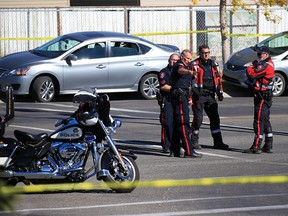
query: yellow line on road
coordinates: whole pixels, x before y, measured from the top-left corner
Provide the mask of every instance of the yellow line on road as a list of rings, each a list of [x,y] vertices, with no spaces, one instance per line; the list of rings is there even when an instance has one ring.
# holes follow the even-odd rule
[[[10,188],[12,187],[6,187],[0,188],[4,193],[7,192],[7,193],[12,191],[16,193],[37,193],[48,192],[65,191],[90,190],[109,189],[110,187],[125,188],[135,187],[142,188],[155,188],[176,187],[199,186],[225,185],[238,184],[271,184],[288,183],[288,176],[245,176],[241,177],[237,176],[238,177],[226,177],[212,178],[190,179],[171,179],[153,180],[139,181],[132,185],[128,183],[107,183],[101,182],[93,183],[89,182],[81,183],[59,184],[55,184],[35,185]]]

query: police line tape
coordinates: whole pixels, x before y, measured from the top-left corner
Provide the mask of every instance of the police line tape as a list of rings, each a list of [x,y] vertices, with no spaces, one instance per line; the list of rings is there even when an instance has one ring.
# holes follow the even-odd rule
[[[220,32],[220,30],[199,30],[195,31],[186,31],[168,32],[160,32],[142,33],[138,33],[132,34],[135,36],[146,36],[163,35],[167,35],[184,34],[190,34],[207,33]],[[231,34],[227,33],[229,34],[225,34],[226,36],[235,37],[256,37],[267,36],[271,36],[274,34]]]
[[[139,36],[150,36],[165,35],[169,35],[186,34],[190,34],[207,33],[220,32],[220,30],[199,30],[195,31],[184,31],[166,32],[159,32],[141,33],[135,33],[130,35]],[[0,40],[51,40],[55,38],[56,37],[21,37],[17,38],[0,38]],[[226,34],[227,36],[234,37],[256,37],[267,36],[271,36],[274,34]]]
[[[186,31],[164,32],[158,32],[142,33],[135,33],[131,35],[138,36],[146,36],[163,35],[167,35],[184,34],[190,34],[205,33],[220,32],[220,30],[199,30],[195,31]]]
[[[32,193],[55,192],[66,191],[93,190],[110,189],[108,188],[126,189],[135,187],[140,188],[155,188],[176,187],[199,186],[225,185],[236,184],[275,184],[288,183],[288,175],[286,176],[260,176],[226,177],[212,178],[190,179],[173,179],[153,180],[149,180],[136,182],[132,184],[128,182],[118,183],[99,182],[95,183],[88,182],[82,183],[74,183],[56,184],[34,185],[18,187],[4,187],[0,188],[3,193],[12,193],[10,192],[19,193]]]

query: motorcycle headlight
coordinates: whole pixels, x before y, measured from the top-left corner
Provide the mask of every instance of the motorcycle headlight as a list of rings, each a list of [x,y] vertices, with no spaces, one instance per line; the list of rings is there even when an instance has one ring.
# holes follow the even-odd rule
[[[9,75],[18,76],[25,76],[30,69],[30,67],[21,67],[23,68],[19,68],[12,70],[10,73],[9,71]]]

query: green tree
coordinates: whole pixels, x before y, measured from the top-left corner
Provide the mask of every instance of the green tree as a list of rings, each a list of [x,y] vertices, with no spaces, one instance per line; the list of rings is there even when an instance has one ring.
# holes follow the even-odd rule
[[[16,200],[18,196],[17,195],[14,190],[9,190],[8,186],[7,188],[1,180],[0,183],[0,211],[12,211],[14,210],[12,202]]]
[[[222,58],[223,64],[228,60],[230,47],[229,46],[229,33],[227,25],[227,0],[220,0],[219,4],[220,20],[221,42],[222,40]],[[254,2],[252,0],[250,4],[251,5],[254,3],[254,5],[262,6],[264,8],[263,12],[267,20],[270,21],[277,23],[282,19],[270,9],[269,8],[273,6],[279,6],[288,9],[288,1],[286,0],[254,0]],[[253,13],[254,11],[250,6],[243,2],[243,0],[233,0],[232,1],[231,0],[232,8],[229,13],[234,13],[240,8],[241,8],[248,11],[249,13]],[[194,4],[198,4],[198,0],[192,0],[193,5]]]

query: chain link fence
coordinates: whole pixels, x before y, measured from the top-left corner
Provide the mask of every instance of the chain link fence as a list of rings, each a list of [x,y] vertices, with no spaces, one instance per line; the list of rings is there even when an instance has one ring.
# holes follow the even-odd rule
[[[164,43],[176,45],[181,49],[188,48],[197,56],[197,46],[204,44],[210,45],[212,55],[221,58],[222,49],[221,44],[219,7],[171,7],[167,8],[129,7],[99,7],[75,8],[71,8],[58,8],[52,9],[48,8],[30,9],[0,9],[0,57],[15,52],[32,49],[57,36],[68,33],[82,31],[114,31],[127,33],[137,35],[156,43]],[[231,53],[252,45],[268,36],[288,29],[288,23],[284,21],[288,13],[285,9],[279,8],[272,9],[283,19],[277,24],[266,21],[261,9],[255,7],[254,13],[250,14],[247,11],[241,10],[232,15],[227,10],[227,17],[230,36],[230,53]]]

